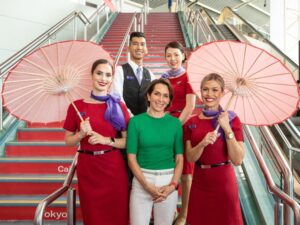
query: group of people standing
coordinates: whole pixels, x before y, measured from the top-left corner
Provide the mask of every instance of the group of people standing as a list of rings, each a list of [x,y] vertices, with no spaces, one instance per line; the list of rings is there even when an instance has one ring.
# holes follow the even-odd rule
[[[178,198],[177,188],[180,183],[182,190],[182,207],[175,221],[175,225],[221,225],[243,225],[236,180],[232,165],[241,165],[245,152],[243,146],[243,136],[241,124],[237,116],[232,112],[224,112],[219,104],[224,92],[224,81],[219,74],[208,74],[201,83],[201,94],[204,107],[200,114],[191,116],[195,107],[196,96],[188,80],[188,76],[182,65],[186,58],[183,46],[178,42],[171,42],[165,46],[165,58],[170,69],[163,74],[160,79],[155,79],[153,73],[143,66],[143,59],[147,52],[146,38],[142,32],[133,32],[130,37],[129,51],[130,59],[126,64],[117,67],[115,73],[112,66],[106,59],[100,59],[94,62],[91,71],[93,87],[89,98],[74,101],[84,121],[80,120],[74,108],[69,106],[64,126],[66,131],[65,140],[68,145],[80,144],[77,171],[79,193],[84,225],[148,225],[152,216],[156,225],[171,225],[174,221]],[[122,156],[122,151],[127,153],[128,165],[133,175],[133,179],[128,179],[126,163]],[[214,131],[219,123],[221,129]]]

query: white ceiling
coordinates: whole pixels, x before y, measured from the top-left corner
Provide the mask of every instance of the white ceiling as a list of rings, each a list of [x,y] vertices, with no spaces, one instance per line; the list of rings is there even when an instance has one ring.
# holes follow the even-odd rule
[[[227,6],[232,8],[240,6],[236,12],[243,18],[255,27],[259,27],[263,29],[267,32],[269,31],[269,24],[270,16],[269,18],[270,4],[270,0],[197,0],[197,4],[207,9],[213,17],[218,17],[218,15],[223,8]],[[167,3],[167,0],[149,0],[149,4],[151,8],[155,8]],[[144,3],[144,0],[131,0],[134,2],[142,4]],[[187,4],[195,1],[193,0],[186,0]],[[249,4],[244,4],[242,7],[241,4],[245,3],[250,2]],[[175,0],[172,1],[175,2]]]

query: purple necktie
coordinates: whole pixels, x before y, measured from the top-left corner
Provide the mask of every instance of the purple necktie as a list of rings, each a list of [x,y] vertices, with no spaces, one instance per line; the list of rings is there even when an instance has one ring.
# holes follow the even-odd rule
[[[141,86],[142,78],[142,68],[140,67],[138,67],[136,71],[136,76],[139,83]]]

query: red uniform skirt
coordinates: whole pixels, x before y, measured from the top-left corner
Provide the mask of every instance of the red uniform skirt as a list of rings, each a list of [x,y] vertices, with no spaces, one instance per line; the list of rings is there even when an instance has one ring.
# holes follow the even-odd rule
[[[208,169],[203,169],[196,165],[195,166],[192,185],[190,194],[188,210],[187,223],[190,225],[218,225],[222,224],[231,225],[242,225],[243,223],[239,200],[238,189],[234,170],[231,164]]]
[[[124,161],[119,150],[116,150],[102,155],[92,156],[94,155],[80,154],[78,159],[77,172],[80,202],[83,218],[84,225],[97,225],[101,224],[118,225],[128,225],[129,209],[129,195],[128,180]]]

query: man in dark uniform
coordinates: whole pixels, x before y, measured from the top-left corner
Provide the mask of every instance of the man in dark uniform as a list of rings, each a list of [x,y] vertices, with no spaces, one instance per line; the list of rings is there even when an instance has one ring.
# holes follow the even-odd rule
[[[137,115],[141,113],[146,112],[147,108],[147,103],[144,95],[149,84],[155,77],[152,72],[147,69],[143,66],[143,61],[144,57],[148,52],[146,44],[146,39],[143,32],[132,32],[130,36],[130,41],[128,49],[130,53],[130,58],[127,63],[117,67],[115,73],[112,85],[112,92],[118,94],[126,105],[131,116]],[[133,175],[128,166],[127,160],[127,156],[126,151],[121,151],[124,159],[127,164],[128,177],[130,186],[133,178]]]
[[[132,32],[130,36],[130,41],[128,49],[130,53],[130,58],[127,63],[126,63],[121,66],[117,66],[112,86],[112,92],[120,95],[122,101],[124,101],[131,114],[131,116],[146,112],[147,108],[147,104],[145,99],[144,94],[149,83],[155,78],[152,72],[147,69],[143,66],[143,61],[144,57],[148,52],[146,44],[146,39],[143,32]]]

